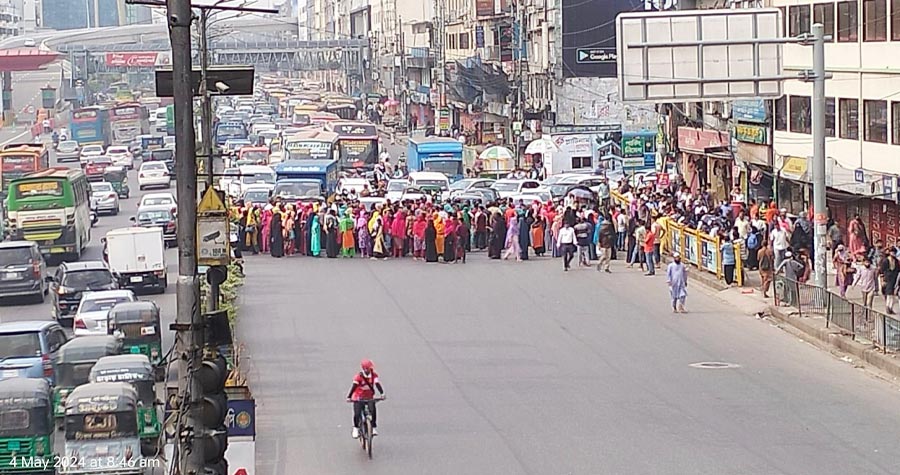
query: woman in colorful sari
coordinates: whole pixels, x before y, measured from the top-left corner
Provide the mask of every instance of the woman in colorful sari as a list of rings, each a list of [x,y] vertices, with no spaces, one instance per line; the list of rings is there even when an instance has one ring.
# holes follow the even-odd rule
[[[262,252],[269,252],[270,246],[270,232],[272,212],[272,205],[266,205],[262,213],[261,220],[261,232]]]
[[[341,240],[341,253],[342,257],[354,257],[355,253],[355,242],[354,233],[355,221],[352,215],[352,210],[348,208],[345,211],[339,223]]]
[[[325,232],[326,256],[329,258],[336,258],[340,252],[339,229],[339,222],[334,209],[329,209],[325,215],[323,228]]]
[[[531,245],[537,257],[542,257],[546,250],[544,238],[545,240],[546,223],[545,219],[540,212],[534,214],[534,222],[531,227]]]
[[[435,243],[438,256],[442,256],[444,254],[445,242],[445,236],[444,234],[445,226],[443,218],[441,215],[443,212],[435,213],[433,221],[436,233],[436,239]]]
[[[302,256],[308,255],[306,247],[307,242],[306,238],[305,229],[307,221],[307,207],[300,203],[296,203],[295,208],[297,211],[294,226],[294,240],[296,253]]]
[[[360,250],[360,253],[363,258],[367,257],[371,257],[371,236],[368,230],[368,214],[363,208],[358,217],[356,223],[356,228],[358,246]]]
[[[311,221],[310,232],[311,238],[310,251],[310,255],[314,257],[319,257],[321,250],[321,228],[318,214],[314,210],[311,214]]]
[[[373,215],[368,224],[368,228],[372,238],[372,259],[380,258],[386,260],[387,258],[387,251],[385,243],[384,228],[384,223],[381,216],[380,210],[376,210]]]
[[[449,214],[444,225],[444,234],[445,238],[443,258],[445,263],[455,262],[456,258],[456,235],[458,224],[454,216]]]
[[[471,239],[470,227],[464,222],[457,227],[457,259],[464,264],[466,263],[466,256],[468,248],[470,247]]]
[[[558,245],[558,236],[563,224],[563,214],[556,213],[550,227],[551,229],[551,239],[552,257],[556,258],[558,257],[562,257],[562,251],[561,246]]]
[[[520,251],[519,257],[523,260],[529,260],[529,248],[531,244],[531,229],[535,220],[532,216],[531,208],[526,211],[519,210],[517,214],[517,218],[519,221],[519,235],[518,235]]]
[[[519,237],[519,219],[514,215],[513,217],[509,219],[506,236],[505,243],[506,248],[503,254],[503,259],[508,260],[510,256],[515,256],[517,261],[521,261],[521,249]]]
[[[504,215],[498,209],[494,209],[491,213],[491,221],[488,256],[492,259],[500,259],[502,256],[504,246],[507,232],[506,228]]]
[[[392,246],[392,253],[393,257],[398,258],[402,257],[406,239],[406,216],[402,208],[395,213],[391,226]]]
[[[258,239],[259,229],[259,221],[258,208],[254,207],[247,208],[246,229],[245,235],[246,239],[245,246],[251,251],[253,255],[259,254],[259,243]]]
[[[432,263],[438,262],[438,255],[436,243],[437,237],[437,233],[434,219],[425,218],[426,227],[424,233],[424,250],[425,262]]]
[[[295,214],[293,209],[293,205],[287,205],[287,209],[284,214],[283,225],[283,231],[285,251],[285,255],[290,256],[294,255],[294,230]]]
[[[426,246],[425,243],[425,237],[427,225],[424,214],[420,211],[416,216],[412,229],[413,241],[413,256],[414,260],[424,259],[425,255]]]

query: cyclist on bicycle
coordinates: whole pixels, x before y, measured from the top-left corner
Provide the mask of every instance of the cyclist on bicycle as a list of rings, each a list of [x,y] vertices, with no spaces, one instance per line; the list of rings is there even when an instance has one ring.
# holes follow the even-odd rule
[[[372,419],[372,435],[377,435],[377,418],[375,404],[374,400],[376,387],[382,398],[385,398],[385,393],[380,382],[378,375],[374,370],[374,365],[371,360],[365,359],[361,361],[361,371],[354,376],[352,385],[347,396],[348,402],[353,401],[353,422],[352,437],[355,439],[359,437],[359,428],[362,421],[362,417],[363,407],[368,404]]]

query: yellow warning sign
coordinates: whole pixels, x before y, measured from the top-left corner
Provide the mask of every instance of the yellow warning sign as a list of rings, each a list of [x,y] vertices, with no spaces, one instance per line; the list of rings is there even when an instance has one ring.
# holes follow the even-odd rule
[[[198,205],[198,213],[202,214],[207,213],[225,213],[227,210],[224,204],[213,187],[208,187]]]

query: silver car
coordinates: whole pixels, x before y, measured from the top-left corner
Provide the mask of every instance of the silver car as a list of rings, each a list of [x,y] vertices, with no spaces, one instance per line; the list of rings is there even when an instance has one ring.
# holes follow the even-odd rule
[[[77,142],[73,140],[68,140],[66,141],[62,141],[57,145],[55,154],[57,163],[62,163],[68,161],[79,161],[81,150]]]
[[[91,190],[91,209],[98,213],[105,212],[115,215],[119,214],[120,204],[118,194],[109,182],[90,182]]]

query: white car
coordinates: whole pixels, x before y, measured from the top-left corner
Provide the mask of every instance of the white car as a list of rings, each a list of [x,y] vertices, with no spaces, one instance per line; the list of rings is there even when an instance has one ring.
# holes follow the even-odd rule
[[[133,302],[137,299],[131,290],[109,290],[107,291],[85,292],[80,301],[78,309],[74,317],[74,336],[107,335],[107,319],[108,313],[116,304],[126,302]]]
[[[108,212],[116,216],[120,210],[120,206],[118,194],[109,182],[90,182],[91,190],[91,209],[98,213],[103,212]]]
[[[142,196],[137,208],[152,206],[170,206],[176,209],[177,203],[175,196],[171,193],[167,192],[162,192],[160,193],[148,193]]]
[[[143,190],[149,187],[159,187],[170,188],[170,177],[167,165],[163,162],[159,161],[143,162],[138,173],[138,179],[139,189]]]
[[[338,183],[336,191],[340,196],[345,190],[348,194],[355,190],[355,195],[359,195],[361,191],[364,187],[369,187],[370,191],[372,189],[369,181],[364,178],[341,178]]]
[[[409,185],[408,180],[404,179],[393,179],[388,181],[385,197],[392,202],[399,202],[403,195],[405,190]]]
[[[249,187],[262,188],[267,188],[270,192],[274,190],[276,179],[276,174],[270,167],[261,165],[245,165],[238,167],[239,171],[240,177],[231,181],[227,190],[229,195],[235,197],[240,197]]]
[[[62,163],[66,161],[79,161],[81,152],[81,149],[76,141],[69,140],[67,141],[61,141],[56,148],[56,159],[57,163]]]
[[[506,179],[502,179],[495,182],[491,185],[491,188],[497,191],[501,198],[505,199],[512,196],[522,194],[524,190],[531,189],[536,189],[540,187],[540,182],[528,179],[524,180]]]
[[[89,161],[92,157],[96,157],[104,155],[104,147],[101,145],[87,145],[82,147],[80,155],[80,161],[82,166]]]
[[[27,38],[23,40],[23,43],[24,47],[35,47],[36,45],[36,43],[34,39],[30,38]]]
[[[111,146],[107,149],[106,154],[112,161],[113,165],[129,169],[133,169],[134,165],[133,155],[127,146]]]

